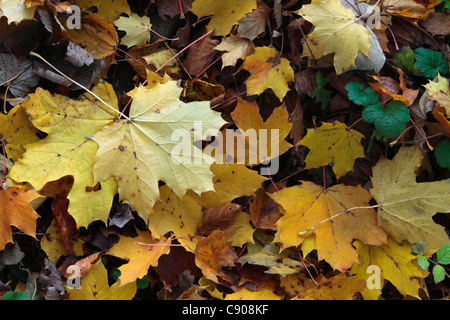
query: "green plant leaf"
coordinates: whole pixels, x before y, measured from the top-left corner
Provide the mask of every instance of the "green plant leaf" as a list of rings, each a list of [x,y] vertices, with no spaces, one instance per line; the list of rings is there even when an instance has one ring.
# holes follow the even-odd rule
[[[450,9],[450,0],[440,0],[441,3],[444,3],[444,8]]]
[[[330,79],[329,77],[323,78],[322,74],[319,72],[317,72],[316,77],[316,81],[318,85],[318,86],[313,93],[313,97],[317,98],[316,99],[316,102],[320,101],[322,110],[324,110],[328,105],[332,91],[330,90],[325,89],[324,86],[328,83]]]
[[[435,265],[432,270],[433,277],[436,284],[444,280],[445,278],[445,269],[440,265]]]
[[[348,92],[348,98],[356,104],[364,106],[374,105],[379,103],[378,95],[374,89],[370,88],[366,88],[364,91],[364,85],[360,83],[356,82],[350,82],[344,87]]]
[[[438,263],[445,265],[450,264],[450,244],[448,244],[442,247],[437,251],[437,255]]]
[[[442,137],[438,142],[436,147],[435,150],[435,156],[438,163],[442,168],[450,168],[450,141],[447,137]]]
[[[17,292],[9,291],[3,295],[3,296],[1,300],[30,300],[30,297],[26,293],[18,291]]]
[[[448,62],[444,58],[441,52],[431,50],[423,48],[417,48],[415,51],[416,65],[421,71],[425,77],[432,79],[438,75],[438,72],[442,74],[448,73],[449,67]]]
[[[419,267],[423,270],[428,271],[429,266],[430,264],[428,260],[425,256],[418,256],[417,259],[417,263]]]
[[[397,66],[398,66],[404,71],[409,74],[411,74],[419,70],[417,66],[415,64],[415,55],[413,50],[408,46],[404,47],[402,47],[399,52],[395,55],[393,59]]]
[[[374,123],[375,127],[379,133],[388,138],[396,138],[402,133],[406,126],[406,124],[410,119],[410,112],[404,103],[397,101],[391,101],[385,106],[380,102],[374,105],[370,105],[363,110],[362,114],[364,121],[370,123]]]

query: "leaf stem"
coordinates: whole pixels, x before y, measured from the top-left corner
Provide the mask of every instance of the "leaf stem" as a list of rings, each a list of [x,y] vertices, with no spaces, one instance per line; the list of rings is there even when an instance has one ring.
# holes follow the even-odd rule
[[[30,55],[34,56],[40,59],[65,78],[71,81],[88,92],[92,95],[98,100],[110,109],[122,116],[126,119],[131,122],[133,122],[131,119],[118,110],[111,106],[96,94],[84,86],[69,77],[55,67],[53,65],[40,55],[32,51],[31,50]]]
[[[161,66],[155,71],[156,73],[160,71],[161,70],[174,59],[191,46],[197,42],[208,36],[213,33],[215,29],[212,29],[212,30],[203,35],[191,43],[181,50],[175,55],[171,58],[165,63]]]

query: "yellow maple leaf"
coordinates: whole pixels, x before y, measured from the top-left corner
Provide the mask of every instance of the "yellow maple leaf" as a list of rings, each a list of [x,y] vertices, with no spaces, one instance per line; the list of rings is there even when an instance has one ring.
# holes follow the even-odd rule
[[[221,36],[225,36],[230,32],[232,27],[236,24],[238,20],[244,17],[248,13],[257,8],[257,0],[233,0],[221,1],[199,0],[195,0],[190,10],[199,18],[206,16],[212,16],[210,21],[207,26],[208,31],[214,29],[214,35]]]
[[[135,280],[144,277],[148,272],[150,266],[158,267],[158,261],[162,254],[169,254],[170,250],[170,243],[171,239],[163,237],[159,239],[154,239],[148,231],[141,231],[137,230],[138,236],[133,238],[124,236],[120,236],[119,242],[112,247],[108,252],[108,254],[119,257],[129,262],[119,267],[121,274],[119,278],[121,287],[129,283],[135,283]]]
[[[232,248],[230,239],[237,229],[233,227],[225,230],[226,231],[215,230],[208,236],[199,241],[194,252],[195,256],[195,263],[202,271],[204,277],[217,283],[219,283],[218,277],[222,276],[220,270],[222,267],[233,266],[237,257],[236,251]]]
[[[136,282],[129,283],[125,285],[121,284],[120,279],[110,286],[108,284],[108,276],[107,271],[100,260],[92,266],[87,274],[81,278],[81,284],[80,288],[66,288],[70,296],[70,300],[131,300],[135,295],[137,291],[137,287]]]
[[[174,235],[182,245],[186,246],[186,250],[193,251],[198,241],[198,237],[189,238],[189,236],[195,236],[197,232],[197,227],[202,218],[202,207],[191,195],[195,193],[189,193],[180,198],[166,185],[159,187],[160,195],[151,212],[148,219],[148,227],[152,234],[156,238],[160,238],[165,234],[172,231]]]
[[[105,17],[108,19],[116,20],[120,15],[121,13],[132,14],[128,2],[125,0],[105,0],[101,1],[91,0],[78,0],[76,4],[83,9],[87,9],[93,6],[97,7],[97,12],[100,16]]]
[[[23,20],[28,19],[33,19],[34,14],[37,7],[27,7],[26,0],[0,0],[0,16],[6,16],[10,25],[13,21],[17,24]]]
[[[162,180],[174,191],[177,196],[182,197],[189,189],[195,192],[200,193],[213,189],[213,174],[210,169],[213,159],[194,146],[194,141],[205,139],[209,132],[217,132],[225,123],[220,114],[211,110],[208,101],[184,103],[178,99],[182,90],[175,81],[169,81],[163,84],[157,83],[152,88],[139,87],[134,95],[133,101],[130,108],[130,114],[128,120],[119,120],[105,127],[92,138],[100,145],[95,160],[94,175],[96,181],[102,181],[111,177],[115,177],[118,183],[119,193],[121,199],[127,202],[147,221],[147,214],[159,197],[158,181]]]
[[[369,30],[362,25],[355,16],[351,8],[346,9],[339,0],[330,0],[326,1],[318,0],[312,0],[311,4],[303,6],[297,13],[314,25],[314,30],[311,34],[307,35],[308,45],[304,44],[303,49],[304,54],[311,56],[310,49],[315,59],[334,53],[334,65],[337,73],[339,74],[343,72],[353,65],[359,52],[370,58],[369,50],[372,42],[369,38],[370,34]]]
[[[143,45],[150,41],[150,31],[151,27],[150,18],[145,16],[141,17],[133,12],[129,17],[121,17],[113,23],[118,29],[126,32],[126,35],[121,39],[120,44],[130,47],[137,45]]]
[[[33,126],[30,121],[25,109],[21,106],[16,106],[5,115],[0,112],[0,139],[8,157],[14,162],[20,158],[25,151],[25,145],[39,141]]]
[[[280,57],[275,48],[265,47],[257,47],[254,54],[246,57],[242,66],[242,68],[248,70],[251,74],[246,83],[248,95],[258,94],[259,95],[267,89],[272,89],[275,94],[281,102],[289,89],[288,82],[294,82],[294,72],[290,65],[289,60]]]
[[[227,66],[235,66],[238,60],[240,59],[244,60],[247,56],[253,54],[255,50],[253,42],[247,39],[235,36],[231,34],[230,37],[223,38],[220,44],[213,49],[220,51],[227,51],[222,56],[222,69]]]
[[[322,123],[322,126],[316,129],[308,129],[307,134],[298,144],[308,147],[310,150],[305,160],[306,165],[304,169],[316,168],[332,164],[333,170],[337,179],[353,169],[354,162],[356,158],[361,158],[365,157],[364,149],[360,142],[364,136],[356,130],[350,129],[343,123],[336,121],[333,123]]]
[[[221,205],[230,202],[236,198],[243,196],[251,196],[253,192],[260,188],[262,183],[268,179],[259,175],[256,171],[249,169],[243,164],[221,164],[213,163],[211,166],[211,170],[214,174],[213,182],[214,184],[214,191],[208,191],[198,195],[188,190],[189,195],[206,208]]]
[[[440,106],[444,108],[447,116],[450,117],[450,84],[448,80],[444,77],[443,77],[438,73],[437,81],[430,81],[424,86],[427,90],[426,95],[431,99],[435,100]]]
[[[41,196],[33,191],[23,186],[12,186],[6,189],[0,189],[0,251],[3,250],[6,244],[13,241],[11,228],[11,224],[16,227],[26,234],[36,238],[36,220],[39,216],[35,211],[30,203]]]
[[[407,243],[398,244],[392,239],[388,238],[387,246],[375,246],[365,245],[357,240],[353,244],[358,252],[359,262],[354,264],[349,273],[354,274],[367,281],[368,286],[361,292],[365,300],[377,300],[381,294],[381,290],[384,285],[384,280],[388,280],[398,289],[401,294],[419,298],[419,290],[421,287],[420,279],[427,277],[428,272],[421,270],[415,262],[416,257],[411,254],[411,249],[412,245]],[[370,279],[371,276],[380,278],[374,279]],[[378,269],[373,269],[373,266]]]
[[[372,169],[373,175],[371,179],[373,187],[370,191],[378,204],[378,225],[384,229],[389,235],[399,243],[405,240],[412,243],[425,241],[429,255],[450,242],[443,227],[435,223],[432,218],[437,212],[445,213],[450,212],[450,179],[431,182],[416,183],[416,170],[421,166],[422,154],[418,145],[411,147],[402,147],[391,161],[383,157]]]
[[[363,290],[366,284],[364,280],[356,276],[349,277],[344,274],[339,274],[335,276],[328,279],[323,276],[319,281],[319,286],[310,289],[305,292],[300,294],[296,299],[317,300],[352,300],[355,293],[359,292]]]
[[[316,248],[320,259],[324,259],[335,269],[345,272],[354,262],[358,261],[358,256],[352,245],[353,239],[357,239],[369,244],[381,245],[386,243],[386,235],[382,229],[377,226],[376,213],[373,209],[368,208],[368,203],[371,199],[371,194],[359,186],[346,186],[341,184],[325,189],[309,181],[301,181],[301,185],[293,186],[268,195],[285,209],[285,213],[277,222],[279,237],[283,247],[298,246],[310,233],[314,233],[316,237]]]
[[[383,0],[383,7],[385,12],[390,14],[391,13],[397,14],[406,17],[416,19],[421,19],[425,20],[430,14],[434,12],[433,8],[441,2],[438,0],[432,0],[426,5],[422,4],[417,1],[411,0]]]
[[[265,289],[258,291],[251,291],[246,288],[243,288],[238,291],[234,293],[230,294],[226,294],[224,300],[281,300],[281,297],[277,295],[270,290],[269,289]]]
[[[102,220],[106,222],[113,198],[117,191],[117,186],[113,179],[102,183],[102,190],[85,190],[94,186],[93,170],[95,153],[98,148],[97,144],[87,137],[92,136],[104,126],[114,121],[114,116],[111,111],[89,94],[78,100],[70,99],[61,95],[51,95],[48,91],[38,88],[35,93],[30,95],[30,100],[20,104],[31,117],[33,125],[40,130],[49,134],[46,138],[27,145],[27,150],[11,169],[9,177],[16,181],[27,181],[37,190],[41,190],[47,182],[58,180],[62,177],[69,175],[74,176],[74,182],[68,197],[70,201],[68,211],[74,218],[79,226],[86,226],[94,220]],[[101,83],[92,90],[111,105],[117,108],[117,100],[112,86],[106,83]]]

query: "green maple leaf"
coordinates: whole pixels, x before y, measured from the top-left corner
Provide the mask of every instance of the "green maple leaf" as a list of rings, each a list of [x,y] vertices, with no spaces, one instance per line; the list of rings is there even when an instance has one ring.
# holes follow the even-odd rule
[[[379,133],[388,138],[396,138],[402,133],[405,128],[406,124],[410,119],[410,112],[404,103],[397,101],[391,101],[385,107],[381,102],[371,105],[370,105],[363,110],[362,115],[364,120],[369,123],[374,123],[375,127]]]

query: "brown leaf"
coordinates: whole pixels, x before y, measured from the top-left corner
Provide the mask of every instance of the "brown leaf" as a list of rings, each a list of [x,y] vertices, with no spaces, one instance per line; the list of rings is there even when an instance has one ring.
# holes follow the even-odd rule
[[[233,249],[229,240],[231,236],[236,232],[236,228],[230,228],[224,231],[215,230],[207,237],[199,241],[195,250],[195,264],[202,270],[204,277],[213,281],[219,284],[219,277],[223,276],[220,268],[234,266],[234,263],[237,258],[235,250]]]
[[[265,189],[261,188],[255,192],[255,194],[250,201],[249,211],[252,223],[257,228],[277,230],[275,223],[281,216],[281,214],[277,203],[268,196],[267,195]]]
[[[218,51],[214,49],[220,42],[219,40],[211,39],[211,37],[206,37],[191,46],[187,51],[186,58],[182,62],[188,73],[196,76],[206,68],[212,61],[215,55]]]
[[[237,36],[240,37],[246,38],[252,41],[260,35],[265,32],[266,25],[267,21],[267,15],[270,9],[263,1],[257,1],[257,9],[251,12],[241,19],[239,21],[239,25],[238,29]]]
[[[57,223],[58,229],[67,255],[74,255],[72,244],[71,240],[78,236],[78,232],[74,218],[68,213],[67,208],[68,210],[69,200],[66,198],[61,199],[57,198],[53,200],[51,207],[52,207],[53,215]]]
[[[426,20],[421,22],[421,23],[425,29],[426,30],[430,33],[435,36],[442,36],[449,35],[450,33],[450,23],[449,14],[447,13],[435,12],[430,15]]]
[[[97,59],[112,57],[115,53],[116,48],[119,42],[119,39],[114,25],[109,23],[97,14],[88,14],[82,16],[81,29],[71,29],[67,28],[64,34],[70,40],[76,43],[90,53]],[[63,24],[66,25],[65,19],[62,19]]]
[[[73,275],[71,271],[71,273],[67,273],[67,268],[72,265],[74,265],[78,267],[80,272],[80,277],[82,277],[88,273],[92,266],[93,265],[97,262],[103,252],[97,252],[99,253],[92,254],[86,257],[79,260],[75,263],[69,262],[67,262],[61,265],[58,269],[58,270],[63,276],[67,278],[72,275]]]
[[[241,211],[241,207],[239,205],[232,203],[227,203],[221,206],[209,208],[203,211],[203,216],[201,221],[198,226],[197,231],[197,235],[207,236],[211,234],[214,230],[223,230],[227,229],[233,225],[235,221],[237,214]]]

